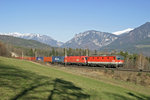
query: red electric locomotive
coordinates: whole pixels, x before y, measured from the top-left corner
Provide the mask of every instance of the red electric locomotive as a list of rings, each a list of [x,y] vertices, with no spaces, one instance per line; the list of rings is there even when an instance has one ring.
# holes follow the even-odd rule
[[[86,65],[87,63],[87,56],[66,56],[64,59],[64,63],[70,64],[81,65]]]
[[[89,66],[96,66],[111,67],[118,67],[123,66],[124,60],[125,59],[121,56],[92,56],[88,57],[88,60],[87,61]]]

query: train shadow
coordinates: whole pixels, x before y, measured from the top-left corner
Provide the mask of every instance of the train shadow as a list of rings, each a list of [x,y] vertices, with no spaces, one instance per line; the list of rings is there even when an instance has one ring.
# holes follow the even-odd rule
[[[33,99],[40,100],[85,100],[90,98],[90,95],[86,93],[82,90],[82,88],[75,86],[72,82],[64,80],[65,79],[57,78],[46,77],[44,76],[38,75],[34,73],[17,68],[16,66],[0,65],[0,88],[8,88],[9,90],[7,93],[0,94],[1,99],[17,100],[21,99],[22,100],[29,100]],[[13,91],[13,93],[9,92],[10,90]]]

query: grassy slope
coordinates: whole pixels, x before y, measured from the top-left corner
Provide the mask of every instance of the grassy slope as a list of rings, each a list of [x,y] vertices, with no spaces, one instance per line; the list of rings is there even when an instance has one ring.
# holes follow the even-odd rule
[[[56,69],[62,70],[68,73],[72,73],[77,75],[84,76],[88,77],[93,79],[93,78],[104,82],[110,84],[122,87],[122,88],[126,88],[132,91],[132,90],[137,91],[143,94],[148,94],[149,96],[150,92],[150,86],[146,86],[146,87],[136,83],[136,85],[134,82],[130,82],[124,81],[120,79],[118,79],[112,78],[112,72],[110,69],[109,73],[107,70],[107,74],[103,74],[105,73],[105,70],[97,71],[99,70],[87,70],[84,68],[83,68],[67,67],[55,65],[56,66],[51,66],[56,68],[58,68]],[[134,72],[121,72],[123,71],[119,72],[118,71],[113,73],[115,74],[116,72],[116,75],[119,74],[123,73],[122,75],[128,74],[131,75],[131,73],[134,75],[140,74],[137,72],[138,73]],[[127,75],[123,77],[125,77],[126,80]],[[141,78],[140,76],[139,78]],[[109,74],[111,75],[108,75]]]
[[[37,64],[31,62],[19,60],[0,57],[0,94],[1,100],[5,100],[9,99],[14,100],[18,99],[21,100],[27,100],[31,99],[42,100],[71,100],[69,99],[78,100],[82,100],[80,99],[87,100],[117,100],[149,100],[150,98],[150,94],[149,96],[143,93],[140,93],[123,88],[93,79],[81,76],[75,75],[58,70],[54,68],[50,68],[46,66]]]

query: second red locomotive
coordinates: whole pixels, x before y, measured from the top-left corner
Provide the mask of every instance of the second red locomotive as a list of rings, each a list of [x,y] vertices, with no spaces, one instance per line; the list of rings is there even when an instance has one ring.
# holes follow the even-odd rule
[[[121,56],[90,56],[89,58],[88,56],[88,61],[87,61],[89,66],[98,66],[113,67],[118,67],[123,66],[124,60],[125,59]]]
[[[123,66],[124,60],[125,59],[121,56],[88,56],[90,57],[86,56],[66,56],[64,59],[64,63],[71,64],[82,65],[95,66],[110,67],[118,67]]]

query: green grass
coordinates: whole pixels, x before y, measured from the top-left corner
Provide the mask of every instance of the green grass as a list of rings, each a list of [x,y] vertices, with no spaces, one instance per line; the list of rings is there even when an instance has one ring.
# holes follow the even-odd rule
[[[71,73],[67,73],[63,71],[53,68],[27,61],[0,57],[0,99],[3,100],[150,100],[150,95],[145,94],[137,91],[131,90],[117,86],[113,85],[90,78],[72,74]]]

